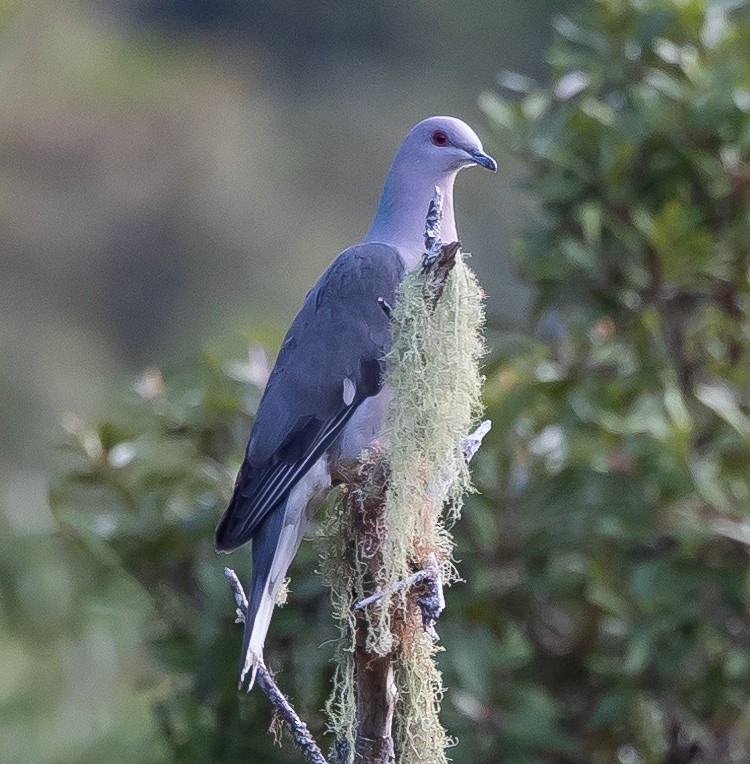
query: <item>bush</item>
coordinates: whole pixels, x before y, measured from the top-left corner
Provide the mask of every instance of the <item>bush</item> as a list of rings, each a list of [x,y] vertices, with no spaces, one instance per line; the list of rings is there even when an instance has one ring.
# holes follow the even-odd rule
[[[750,28],[744,3],[598,0],[577,20],[559,19],[549,58],[554,84],[540,89],[516,74],[500,78],[520,92],[516,98],[486,96],[482,102],[499,136],[528,166],[528,188],[540,205],[542,221],[531,228],[516,249],[520,267],[534,288],[535,338],[506,337],[487,384],[500,468],[492,494],[501,510],[503,556],[517,578],[499,598],[501,628],[525,634],[532,644],[528,661],[517,673],[554,702],[556,724],[576,745],[576,761],[711,761],[747,761],[750,678],[748,599],[748,510],[750,506],[750,388],[749,271]]]
[[[75,464],[52,488],[51,503],[58,521],[113,571],[121,571],[140,584],[151,602],[150,626],[142,637],[150,652],[145,657],[158,725],[173,761],[202,762],[287,761],[265,732],[271,720],[271,707],[261,692],[237,693],[241,627],[234,623],[234,601],[223,574],[223,564],[231,564],[245,580],[249,575],[249,554],[220,558],[213,552],[213,529],[229,498],[235,470],[243,452],[264,374],[263,352],[255,348],[248,363],[228,363],[211,354],[164,379],[157,368],[143,373],[118,420],[89,425],[73,420],[66,422],[66,446]],[[280,682],[294,697],[300,711],[320,731],[325,689],[320,677],[327,673],[326,658],[316,647],[335,633],[327,613],[327,599],[314,577],[316,559],[312,545],[305,545],[297,559],[294,580],[294,607],[277,611],[268,656],[270,666],[283,671]]]

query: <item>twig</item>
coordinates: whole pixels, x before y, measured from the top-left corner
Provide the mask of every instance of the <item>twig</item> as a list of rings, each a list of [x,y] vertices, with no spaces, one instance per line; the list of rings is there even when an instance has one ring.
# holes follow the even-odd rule
[[[412,586],[417,583],[426,579],[431,574],[427,569],[423,569],[414,573],[405,579],[402,579],[386,589],[378,588],[375,593],[361,600],[354,605],[355,610],[363,609],[387,596],[397,592],[403,588]]]
[[[456,259],[460,251],[461,243],[458,241],[445,244],[437,240],[430,250],[423,256],[422,265],[422,274],[425,279],[423,290],[425,296],[434,308],[442,295],[448,277],[456,263]]]
[[[417,602],[420,608],[422,616],[423,628],[434,642],[439,641],[439,636],[435,628],[435,624],[445,608],[445,602],[443,588],[443,581],[434,552],[428,556],[425,570],[427,574],[424,579],[426,586],[426,592],[418,598]]]
[[[308,729],[289,701],[276,684],[271,674],[261,660],[258,666],[256,680],[262,691],[266,694],[279,718],[286,724],[296,744],[307,762],[311,764],[328,764]],[[247,599],[243,588],[235,572],[230,567],[224,567],[224,573],[233,591],[237,608],[237,623],[244,623],[247,610]]]
[[[435,628],[435,624],[445,608],[442,576],[434,554],[429,554],[424,570],[426,574],[424,578],[427,591],[417,601],[422,614],[423,628],[435,643],[440,638]],[[491,420],[484,420],[473,432],[461,439],[460,446],[465,460],[468,465],[481,446],[484,438],[493,426]],[[452,484],[452,479],[448,476],[444,476],[437,495],[440,501],[444,500]]]
[[[466,463],[469,464],[479,449],[482,443],[484,438],[490,430],[492,426],[491,420],[484,420],[480,424],[473,432],[461,439],[459,446],[463,454]],[[436,500],[443,501],[452,485],[453,479],[450,475],[444,475],[438,485],[433,485],[430,491],[430,496]]]
[[[456,262],[456,258],[460,251],[461,245],[459,241],[446,243],[440,239],[442,221],[444,196],[440,187],[435,185],[435,193],[428,208],[424,238],[425,244],[425,252],[422,259],[421,274],[425,278],[424,293],[434,307],[441,296],[447,279]]]
[[[491,420],[484,420],[473,432],[461,440],[461,446],[465,460],[469,464],[481,445],[485,436],[488,434],[492,426]]]
[[[354,605],[354,610],[361,610],[376,602],[397,592],[406,587],[410,587],[425,581],[427,590],[417,601],[422,613],[423,627],[430,637],[436,642],[439,638],[434,625],[445,607],[442,580],[434,554],[430,554],[425,568],[416,572],[386,589],[379,589],[373,594],[361,600]]]
[[[444,196],[442,190],[439,186],[435,186],[435,192],[433,198],[430,203],[426,217],[425,240],[425,249],[429,252],[440,239],[443,213],[443,204]]]

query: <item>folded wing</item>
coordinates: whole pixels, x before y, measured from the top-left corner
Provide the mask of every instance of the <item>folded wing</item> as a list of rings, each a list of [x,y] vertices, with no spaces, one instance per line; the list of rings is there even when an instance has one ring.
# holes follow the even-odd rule
[[[369,243],[347,249],[338,257],[308,294],[285,339],[258,410],[243,464],[240,469],[231,502],[216,531],[216,549],[227,553],[247,542],[265,516],[284,501],[292,489],[320,457],[330,448],[360,404],[381,389],[381,362],[390,344],[389,322],[381,300],[393,305],[397,286],[403,275],[403,266],[397,251],[388,245]]]

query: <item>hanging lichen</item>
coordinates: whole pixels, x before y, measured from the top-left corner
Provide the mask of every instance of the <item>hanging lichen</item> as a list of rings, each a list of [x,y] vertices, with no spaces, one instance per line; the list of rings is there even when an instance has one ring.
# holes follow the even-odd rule
[[[335,737],[337,750],[333,752],[332,759],[339,764],[353,764],[354,744],[357,723],[354,668],[354,647],[356,620],[354,607],[359,579],[353,526],[350,520],[349,504],[343,497],[339,497],[322,523],[318,533],[318,537],[323,583],[330,588],[333,618],[338,623],[339,637],[335,645],[333,688],[325,707],[329,730]]]
[[[417,270],[408,274],[401,286],[393,314],[393,345],[386,359],[385,382],[393,392],[385,429],[385,455],[390,471],[385,507],[386,534],[383,547],[383,585],[388,587],[411,573],[430,549],[437,549],[444,580],[449,581],[453,578],[451,559],[452,541],[447,529],[460,514],[463,496],[470,485],[468,466],[457,444],[470,430],[481,412],[481,376],[478,365],[482,355],[483,295],[474,275],[459,256],[437,304],[425,298],[425,280]],[[381,608],[378,629],[369,635],[374,652],[388,652],[389,608]],[[404,591],[399,594],[403,606],[408,592]]]
[[[374,655],[393,656],[398,697],[394,720],[396,746],[399,764],[443,764],[449,740],[438,719],[443,683],[433,657],[438,649],[423,629],[417,600],[419,587],[398,587],[399,583],[434,559],[444,582],[455,580],[452,539],[449,528],[461,512],[463,495],[470,487],[469,471],[458,443],[469,433],[481,414],[479,362],[483,353],[483,295],[475,277],[459,254],[437,302],[419,269],[408,274],[400,286],[392,315],[393,346],[386,358],[385,384],[393,391],[380,448],[366,458],[323,527],[322,568],[325,583],[330,586],[334,612],[341,628],[333,692],[327,706],[330,726],[337,740],[339,763],[353,763],[357,721],[354,670],[355,632],[358,614],[366,628],[366,647]],[[357,614],[354,610],[355,603],[378,588],[390,594]]]
[[[399,761],[405,764],[441,764],[447,761],[445,750],[455,744],[440,724],[439,714],[443,693],[442,676],[433,657],[440,649],[423,630],[415,633],[413,642],[404,648],[395,668],[396,684],[399,696],[394,722],[396,746],[399,753]]]
[[[373,572],[381,567],[380,546],[386,531],[381,526],[383,519],[383,496],[386,484],[384,460],[380,451],[373,451],[363,456],[346,477],[346,485],[321,525],[318,536],[323,583],[330,588],[333,616],[340,628],[334,656],[335,668],[332,692],[326,704],[329,730],[335,735],[336,743],[333,759],[338,764],[352,764],[354,760],[354,747],[357,725],[354,654],[358,618],[362,619],[362,612],[355,611],[355,606],[374,586]]]

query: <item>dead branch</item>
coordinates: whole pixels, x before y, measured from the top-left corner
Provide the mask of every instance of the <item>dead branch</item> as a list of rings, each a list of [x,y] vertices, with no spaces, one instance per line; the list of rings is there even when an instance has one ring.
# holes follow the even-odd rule
[[[256,677],[257,683],[270,701],[276,714],[287,726],[297,746],[308,763],[312,764],[328,764],[306,725],[299,716],[289,701],[279,688],[265,665],[260,661]],[[224,567],[224,573],[233,591],[237,608],[237,623],[244,623],[247,610],[247,599],[243,588],[235,572],[230,567]]]

